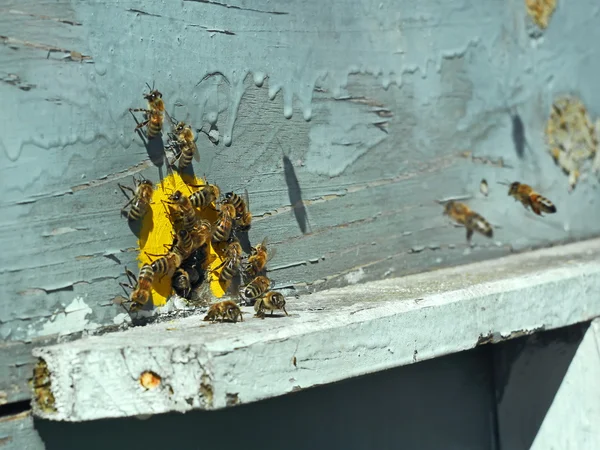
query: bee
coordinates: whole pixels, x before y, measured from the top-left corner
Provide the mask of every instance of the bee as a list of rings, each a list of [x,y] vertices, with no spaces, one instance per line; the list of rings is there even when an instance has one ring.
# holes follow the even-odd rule
[[[272,259],[276,254],[274,249],[268,251],[267,246],[267,238],[265,237],[261,243],[255,247],[251,247],[251,253],[247,261],[244,272],[246,277],[249,279],[256,277],[265,267],[268,261]]]
[[[482,179],[480,183],[480,191],[483,195],[487,197],[489,193],[489,188],[486,179]]]
[[[119,188],[128,199],[128,201],[121,210],[122,215],[128,205],[132,204],[127,215],[128,220],[134,221],[143,218],[150,208],[150,205],[153,193],[153,183],[149,180],[145,179],[137,180],[134,176],[133,178],[135,190],[130,187],[122,185],[118,183]],[[130,199],[129,196],[126,192],[126,190],[131,192],[132,196]]]
[[[270,310],[272,316],[274,311],[279,309],[283,311],[287,317],[289,315],[285,308],[286,301],[283,295],[279,292],[269,291],[257,300],[254,306],[255,313],[255,317],[264,318],[266,310]]]
[[[225,256],[224,261],[212,271],[215,271],[222,267],[221,273],[219,275],[219,282],[225,283],[231,280],[239,271],[241,265],[242,247],[238,241],[232,241],[226,248],[224,252]]]
[[[249,201],[248,192],[245,188],[243,198],[233,192],[229,192],[225,194],[225,200],[222,202],[226,204],[231,204],[235,209],[235,215],[234,219],[236,223],[236,227],[241,230],[248,230],[250,227],[252,219],[252,215],[249,211]]]
[[[228,241],[230,237],[233,226],[233,222],[235,215],[235,208],[231,204],[225,203],[220,206],[218,218],[213,229],[212,237],[212,241],[216,243],[221,242]]]
[[[448,215],[458,223],[464,225],[467,230],[466,237],[469,242],[475,230],[476,231],[490,238],[493,238],[493,229],[489,222],[480,215],[472,210],[465,204],[457,201],[449,201],[445,206],[444,215]]]
[[[187,258],[193,251],[195,246],[195,242],[192,233],[184,229],[178,230],[178,232],[176,237],[170,250],[171,252],[174,248],[179,252],[183,259]]]
[[[135,131],[147,125],[147,137],[150,139],[154,138],[159,135],[162,131],[165,110],[164,103],[162,99],[162,93],[147,85],[150,91],[148,94],[143,94],[148,103],[148,109],[138,108],[135,109],[129,108],[129,112],[144,112],[145,116],[145,120],[136,126]]]
[[[193,158],[197,161],[200,160],[194,134],[190,126],[181,121],[173,126],[173,133],[170,133],[172,144],[169,146],[178,153],[178,162],[179,160],[178,168],[181,170],[190,165]]]
[[[551,213],[556,213],[557,210],[552,201],[534,191],[529,185],[517,182],[514,182],[510,184],[508,195],[514,197],[516,200],[521,202],[526,209],[530,206],[534,213],[541,216],[542,212],[550,214]]]
[[[161,275],[161,278],[168,274],[173,274],[177,268],[182,264],[183,258],[177,248],[172,248],[174,249],[165,255],[158,255],[146,254],[149,256],[161,256],[150,264],[155,275]]]
[[[228,300],[227,301],[223,301],[213,304],[209,309],[206,316],[205,315],[204,321],[210,321],[214,322],[220,319],[222,321],[226,320],[231,321],[235,323],[238,319],[243,321],[242,312],[237,304],[234,301]]]
[[[203,209],[207,207],[212,203],[218,199],[220,195],[220,190],[217,185],[209,184],[203,185],[191,185],[191,186],[200,188],[191,194],[189,198],[193,206],[197,208]]]
[[[179,220],[182,228],[189,231],[193,228],[197,221],[196,213],[191,203],[189,198],[178,190],[168,197],[169,201],[176,205],[176,209],[170,209],[171,215],[175,210],[174,216],[177,217],[179,212],[179,218],[175,220],[174,224]]]
[[[125,273],[128,278],[129,284],[121,283],[119,284],[124,288],[130,288],[132,291],[129,298],[132,303],[130,307],[130,311],[136,311],[140,309],[148,302],[151,297],[151,289],[154,278],[154,270],[151,265],[144,265],[140,270],[139,275],[136,279],[135,275],[125,267]]]
[[[211,224],[208,220],[204,219],[200,219],[192,229],[190,232],[191,237],[193,241],[193,248],[197,249],[203,246],[209,242],[212,236],[212,228]]]
[[[246,285],[244,289],[243,296],[245,300],[252,300],[262,296],[266,292],[269,290],[271,284],[271,280],[265,276],[256,276],[251,282]]]
[[[180,267],[175,272],[172,278],[172,285],[176,293],[182,297],[188,299],[191,292],[192,285],[189,274],[187,271]]]

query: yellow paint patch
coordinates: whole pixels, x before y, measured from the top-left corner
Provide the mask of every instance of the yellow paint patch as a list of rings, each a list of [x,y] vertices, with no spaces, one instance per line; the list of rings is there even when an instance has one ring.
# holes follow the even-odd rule
[[[146,214],[142,222],[140,236],[138,240],[139,254],[138,259],[140,268],[145,264],[150,264],[161,256],[148,256],[148,254],[155,255],[165,255],[173,242],[174,233],[172,225],[167,215],[166,203],[170,194],[178,190],[189,197],[196,188],[187,185],[205,185],[204,180],[194,177],[173,172],[163,179],[155,188],[152,199],[151,208],[151,213]],[[160,306],[165,305],[172,292],[171,277],[165,275],[161,279],[157,276],[153,283],[152,298],[154,306]],[[209,250],[204,268],[210,271],[222,263],[222,250],[219,245],[216,249],[209,243]],[[227,289],[218,282],[218,274],[212,275],[207,271],[207,278],[210,282],[211,291],[217,298],[221,298]],[[197,217],[209,220],[213,225],[217,218],[217,211],[208,208],[201,212],[197,210]]]
[[[526,7],[528,13],[532,19],[539,27],[543,29],[547,28],[550,19],[553,13],[556,8],[556,0],[525,0]]]

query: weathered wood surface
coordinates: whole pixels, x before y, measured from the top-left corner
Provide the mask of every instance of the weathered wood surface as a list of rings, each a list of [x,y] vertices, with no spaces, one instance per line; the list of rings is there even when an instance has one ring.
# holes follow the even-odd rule
[[[41,450],[45,449],[44,444],[38,433],[34,427],[34,422],[30,411],[26,411],[18,414],[0,417],[0,448],[3,450]]]
[[[3,186],[0,244],[4,252],[0,265],[0,336],[7,341],[20,342],[95,329],[122,320],[122,310],[112,304],[125,265],[134,266],[136,239],[118,212],[124,200],[115,183],[139,172],[155,181],[165,169],[154,167],[134,130],[127,108],[143,106],[144,82],[157,81],[170,111],[199,127],[215,123],[222,139],[217,147],[200,137],[201,162],[194,170],[227,189],[248,188],[256,220],[250,236],[254,243],[267,234],[278,252],[270,273],[276,284],[311,290],[394,276],[498,256],[524,248],[595,235],[600,231],[600,212],[594,206],[596,180],[587,179],[569,196],[565,177],[545,152],[542,133],[553,95],[572,90],[582,98],[594,116],[600,114],[600,91],[596,88],[600,64],[598,4],[592,0],[558,8],[545,32],[533,36],[523,1],[496,2],[390,1],[361,0],[328,6],[321,2],[260,1],[247,3],[191,1],[175,4],[152,1],[66,1],[48,2],[8,0],[2,3],[0,18],[0,94],[6,107],[1,109],[0,164]],[[452,227],[433,200],[455,195],[473,195],[471,205],[499,227],[493,241],[476,236],[474,248],[466,249],[463,229]],[[513,202],[496,180],[527,180],[558,204],[558,214],[540,220]],[[8,378],[0,387],[11,401],[27,396],[22,390],[10,390],[23,379]],[[502,159],[513,168],[502,168],[460,157],[465,149],[486,160]],[[11,366],[21,351],[5,344],[0,357]],[[476,192],[483,176],[490,182],[491,194],[486,199]],[[205,74],[221,72],[203,82]]]
[[[199,409],[213,410],[248,403],[473,348],[477,346],[590,320],[600,315],[600,238],[592,241],[556,247],[464,266],[324,291],[287,300],[288,318],[281,313],[263,320],[253,317],[252,308],[246,306],[244,322],[215,324],[203,321],[202,315],[82,339],[72,342],[34,349],[32,354],[43,359],[49,373],[41,401],[33,401],[35,415],[53,420],[80,421]],[[160,383],[150,387],[139,380],[146,371],[152,371]]]

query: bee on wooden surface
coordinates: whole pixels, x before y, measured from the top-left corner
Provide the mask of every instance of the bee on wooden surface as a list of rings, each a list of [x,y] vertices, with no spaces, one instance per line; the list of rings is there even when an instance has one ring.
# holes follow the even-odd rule
[[[184,269],[180,267],[175,272],[172,278],[172,285],[176,293],[180,296],[184,298],[189,299],[192,287],[189,273]]]
[[[225,199],[223,203],[232,205],[235,209],[235,215],[234,219],[236,224],[236,228],[245,231],[249,229],[252,221],[252,215],[249,211],[249,199],[248,192],[245,188],[243,198],[233,192],[229,192],[225,194]]]
[[[118,183],[119,188],[128,199],[128,201],[121,210],[121,214],[123,214],[127,207],[131,204],[131,206],[127,215],[128,220],[141,220],[149,210],[153,192],[154,184],[149,180],[145,179],[138,180],[134,177],[133,177],[135,189]],[[126,190],[131,192],[132,196],[131,199],[126,192]]]
[[[284,296],[279,292],[269,291],[257,300],[254,306],[255,313],[255,317],[264,318],[266,311],[270,310],[272,315],[275,310],[283,310],[286,316],[289,316],[285,308],[286,301]]]
[[[249,283],[245,287],[243,292],[243,296],[244,300],[250,300],[250,301],[262,296],[263,294],[269,290],[271,284],[271,280],[265,276],[257,276]]]
[[[172,194],[168,196],[169,201],[176,205],[175,211],[179,211],[180,217],[181,225],[183,229],[190,231],[196,223],[197,221],[196,213],[193,206],[190,201],[189,197],[188,197],[180,191],[178,190]]]
[[[118,283],[124,288],[128,288],[132,289],[129,298],[131,302],[130,311],[136,311],[142,308],[151,298],[151,290],[154,279],[154,271],[151,265],[144,265],[140,270],[138,278],[136,275],[126,268],[125,267],[125,272],[128,278],[129,284],[123,283]]]
[[[215,243],[228,241],[231,235],[232,228],[235,215],[235,208],[231,204],[225,203],[221,204],[217,220],[213,229],[212,237],[212,241]]]
[[[139,108],[129,108],[129,112],[143,112],[145,115],[145,120],[136,126],[135,131],[147,125],[147,130],[146,134],[149,140],[159,135],[162,131],[165,110],[164,103],[162,99],[162,93],[146,84],[151,91],[147,94],[143,94],[148,103],[147,109]]]
[[[200,160],[197,146],[195,141],[196,139],[191,127],[184,122],[179,121],[173,128],[173,133],[170,133],[171,140],[170,149],[178,155],[177,158],[179,162],[178,165],[179,171],[190,165],[193,158],[197,161]]]
[[[203,209],[211,205],[215,201],[219,198],[220,194],[220,190],[218,186],[213,184],[198,185],[190,185],[193,187],[198,187],[199,189],[192,193],[189,198],[193,206],[197,208]]]
[[[242,313],[239,307],[235,302],[230,300],[226,300],[213,304],[209,309],[206,316],[205,315],[204,321],[211,321],[213,322],[218,320],[225,321],[225,320],[234,322],[234,324],[238,320],[243,321]]]
[[[245,276],[249,279],[256,277],[265,267],[266,265],[276,254],[275,249],[267,250],[267,238],[265,237],[261,243],[255,247],[251,247],[251,253],[247,261],[244,272]]]
[[[165,255],[156,255],[145,253],[149,256],[161,256],[150,264],[155,275],[161,275],[161,280],[164,275],[173,274],[177,268],[182,264],[183,258],[179,251],[175,248]]]
[[[557,210],[555,204],[547,198],[539,194],[529,185],[518,182],[514,182],[509,185],[508,195],[514,197],[516,200],[521,202],[526,209],[530,207],[534,213],[541,216],[542,212],[550,214],[551,213],[556,213]]]
[[[444,215],[447,215],[460,224],[465,226],[467,230],[466,237],[469,242],[475,230],[476,231],[489,238],[493,237],[493,229],[489,222],[480,215],[472,210],[465,204],[457,201],[452,200],[445,204]]]
[[[222,267],[222,269],[219,275],[219,281],[223,283],[230,281],[239,271],[241,265],[242,251],[242,247],[238,241],[232,241],[226,248],[224,252],[225,257],[222,263],[212,271],[216,271]]]

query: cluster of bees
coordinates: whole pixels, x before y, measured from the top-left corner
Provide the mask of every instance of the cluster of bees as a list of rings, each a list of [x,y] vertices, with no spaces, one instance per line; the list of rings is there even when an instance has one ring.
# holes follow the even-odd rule
[[[171,277],[171,286],[179,296],[188,299],[193,288],[202,281],[210,246],[222,256],[222,263],[208,272],[221,283],[228,286],[237,275],[242,277],[241,289],[238,294],[243,304],[254,304],[255,317],[264,318],[266,311],[282,310],[287,316],[284,294],[271,290],[272,281],[265,275],[266,263],[276,254],[267,248],[266,238],[257,246],[251,247],[249,255],[245,255],[237,235],[250,229],[252,218],[249,208],[248,193],[245,189],[243,197],[231,191],[221,195],[221,190],[217,185],[206,182],[202,185],[188,184],[190,196],[178,190],[171,193],[163,204],[166,215],[172,226],[172,242],[165,244],[166,253],[161,255],[145,253],[149,257],[156,257],[151,263],[142,265],[137,276],[125,267],[129,283],[120,283],[123,288],[131,290],[128,297],[130,312],[138,311],[148,303],[152,296],[152,287],[156,280],[166,276]],[[141,132],[145,126],[145,134],[148,140],[161,138],[165,115],[172,124],[165,150],[171,151],[174,157],[172,161],[167,160],[170,168],[180,172],[191,164],[193,159],[200,160],[195,135],[190,125],[184,122],[173,120],[167,112],[160,92],[149,85],[149,93],[143,95],[147,102],[147,108],[130,109],[131,113],[140,112],[144,114],[144,120],[138,123],[135,130]],[[128,200],[122,210],[130,221],[141,221],[149,211],[154,192],[154,184],[146,179],[134,179],[134,188],[118,185]],[[232,299],[211,304],[204,321],[229,321],[236,322],[243,319],[239,304]],[[199,212],[211,210],[217,213],[215,222],[200,217]]]
[[[600,153],[599,149],[600,131],[600,118],[596,122],[596,126],[592,121],[584,104],[578,98],[571,96],[562,96],[554,101],[547,124],[545,132],[549,151],[554,160],[569,177],[569,190],[572,191],[575,187],[587,161],[592,160],[591,169],[597,174],[600,170]]]
[[[444,210],[444,215],[448,215],[457,223],[466,227],[466,238],[469,243],[475,231],[489,238],[493,238],[493,227],[483,216],[472,210],[462,202],[452,200],[445,203]],[[517,201],[521,202],[525,209],[530,208],[537,215],[542,216],[542,212],[547,214],[556,213],[557,209],[553,202],[538,193],[529,185],[516,181],[511,183],[506,183],[502,182],[499,184],[505,184],[509,186],[508,195],[513,197]],[[482,179],[482,190],[487,191],[487,182]]]

